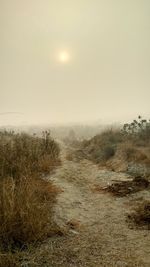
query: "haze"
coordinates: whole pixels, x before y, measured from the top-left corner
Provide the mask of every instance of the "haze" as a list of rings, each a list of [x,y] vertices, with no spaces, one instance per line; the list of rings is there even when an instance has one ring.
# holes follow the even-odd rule
[[[122,121],[134,118],[138,115],[149,116],[150,112],[149,104],[150,94],[150,0],[144,0],[47,0],[0,0],[0,83],[0,124],[60,123],[92,121]]]

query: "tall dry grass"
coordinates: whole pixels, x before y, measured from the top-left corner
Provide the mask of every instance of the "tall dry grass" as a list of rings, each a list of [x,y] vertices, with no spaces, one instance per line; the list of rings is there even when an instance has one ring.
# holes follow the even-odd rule
[[[0,133],[0,226],[0,247],[1,251],[18,248],[23,248],[27,244],[34,241],[35,242],[41,240],[50,235],[56,230],[52,217],[53,211],[53,206],[55,202],[58,191],[51,183],[42,178],[43,174],[50,172],[60,163],[59,156],[59,147],[55,141],[50,136],[48,132],[43,133],[43,137],[41,138],[34,136],[30,136],[26,134],[16,134],[12,132]],[[0,255],[0,261],[1,259],[1,253]]]
[[[0,182],[0,212],[1,210],[0,219],[0,241],[3,248],[8,248],[23,247],[24,245],[33,241],[37,241],[41,240],[53,232],[52,211],[53,205],[55,201],[56,197],[57,189],[54,187],[47,181],[42,180],[38,178],[22,178],[16,181],[11,178],[7,178]]]
[[[51,171],[55,166],[59,164],[59,147],[55,141],[50,137],[50,132],[44,132],[42,138],[35,136],[30,136],[23,133],[19,134],[15,134],[11,132],[0,133],[0,179],[9,176],[15,178],[20,178],[20,176],[28,176]],[[47,162],[47,167],[45,166]]]

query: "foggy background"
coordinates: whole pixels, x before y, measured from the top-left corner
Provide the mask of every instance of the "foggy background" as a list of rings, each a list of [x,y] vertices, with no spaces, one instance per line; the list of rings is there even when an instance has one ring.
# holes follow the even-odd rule
[[[0,124],[23,124],[83,122],[104,122],[127,121],[140,115],[149,116],[150,112],[149,104],[150,96],[150,0],[47,0],[0,0]],[[67,51],[69,58],[68,62],[60,62],[57,57],[61,51]]]

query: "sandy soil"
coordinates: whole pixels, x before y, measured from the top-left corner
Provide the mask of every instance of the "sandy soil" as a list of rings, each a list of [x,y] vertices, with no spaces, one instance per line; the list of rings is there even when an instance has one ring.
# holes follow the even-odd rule
[[[33,262],[28,266],[34,266],[55,267],[59,266],[66,267],[124,267],[146,267],[150,266],[150,233],[146,230],[138,230],[129,226],[126,220],[128,214],[132,210],[132,206],[141,198],[150,199],[150,193],[145,190],[129,196],[121,198],[116,198],[107,193],[92,190],[98,185],[104,187],[116,180],[122,180],[131,179],[126,174],[113,172],[105,170],[100,170],[96,165],[86,160],[78,161],[69,161],[65,159],[66,149],[65,145],[61,145],[62,149],[62,166],[58,168],[55,174],[50,179],[64,191],[58,197],[57,205],[55,207],[55,219],[60,226],[67,229],[66,234],[51,238],[40,246],[33,257]]]

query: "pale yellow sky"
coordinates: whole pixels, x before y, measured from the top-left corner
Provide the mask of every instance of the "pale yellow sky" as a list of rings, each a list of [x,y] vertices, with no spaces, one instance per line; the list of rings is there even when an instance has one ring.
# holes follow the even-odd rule
[[[150,116],[150,110],[150,0],[144,0],[0,0],[0,120],[0,124],[31,123],[69,122],[102,120],[107,121],[121,121],[133,118],[139,114]]]

